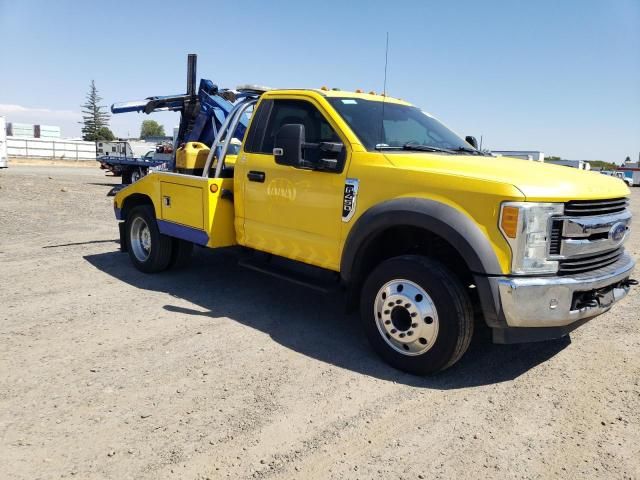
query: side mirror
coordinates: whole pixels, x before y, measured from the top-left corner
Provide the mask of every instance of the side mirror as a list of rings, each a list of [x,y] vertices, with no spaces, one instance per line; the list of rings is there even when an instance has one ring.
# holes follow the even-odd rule
[[[275,137],[273,153],[274,154],[276,163],[284,165],[295,166],[299,166],[302,161],[302,147],[305,140],[305,127],[301,124],[284,124],[278,131]]]
[[[464,140],[476,149],[478,149],[478,144],[477,139],[473,136],[466,136]]]

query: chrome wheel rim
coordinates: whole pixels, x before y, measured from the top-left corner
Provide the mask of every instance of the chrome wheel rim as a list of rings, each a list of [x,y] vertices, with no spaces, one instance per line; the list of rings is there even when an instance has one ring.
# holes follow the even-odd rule
[[[137,169],[133,171],[131,177],[132,183],[134,183],[139,180],[142,176],[141,172]]]
[[[377,293],[374,304],[374,315],[379,333],[387,344],[396,351],[404,355],[411,356],[421,355],[430,350],[435,343],[438,334],[439,324],[438,315],[434,302],[424,289],[412,281],[401,279],[395,279],[386,283]]]
[[[141,262],[146,261],[149,257],[151,249],[151,236],[149,227],[146,221],[142,217],[137,217],[133,219],[130,232],[130,242],[132,250],[136,258]]]

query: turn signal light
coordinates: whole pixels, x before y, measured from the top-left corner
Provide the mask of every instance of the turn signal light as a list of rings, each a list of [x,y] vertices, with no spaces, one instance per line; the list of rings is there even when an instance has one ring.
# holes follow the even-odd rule
[[[212,193],[216,193],[218,190],[218,185],[216,184],[211,184],[210,186],[210,190]]]
[[[511,238],[515,239],[517,235],[517,231],[519,215],[519,210],[517,207],[509,206],[505,206],[502,210],[501,227],[505,235]]]
[[[328,87],[324,86],[322,86],[321,89],[323,91],[328,91],[329,89]]]
[[[355,92],[358,93],[363,93],[363,90],[361,89],[356,89]]]

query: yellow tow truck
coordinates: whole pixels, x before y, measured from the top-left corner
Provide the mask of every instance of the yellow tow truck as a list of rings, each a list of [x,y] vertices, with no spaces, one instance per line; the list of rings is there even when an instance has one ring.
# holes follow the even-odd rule
[[[244,266],[345,295],[347,306],[360,308],[363,330],[375,350],[394,367],[417,374],[436,372],[451,366],[463,356],[473,336],[475,314],[492,329],[494,343],[513,343],[558,338],[608,310],[638,282],[630,278],[635,262],[623,248],[630,228],[629,189],[617,179],[575,169],[490,155],[477,149],[474,137],[461,138],[429,114],[405,101],[380,94],[323,89],[268,89],[248,87],[236,89],[237,100],[211,145],[187,141],[177,149],[174,172],[153,172],[115,194],[114,209],[120,224],[121,244],[136,268],[154,274],[186,263],[194,245],[211,248],[241,247]],[[237,128],[249,110],[252,116],[236,154],[228,152]]]

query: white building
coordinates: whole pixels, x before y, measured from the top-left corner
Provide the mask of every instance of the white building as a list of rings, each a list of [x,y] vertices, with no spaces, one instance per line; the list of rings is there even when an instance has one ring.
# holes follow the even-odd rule
[[[504,156],[522,159],[526,160],[544,162],[544,152],[536,151],[502,151],[492,150],[491,153],[497,156]]]
[[[6,131],[5,119],[4,117],[0,116],[0,168],[8,168],[7,157]]]
[[[567,160],[561,159],[559,160],[548,160],[544,163],[546,163],[565,166],[579,169],[584,170],[590,170],[591,166],[589,162],[585,160]]]

